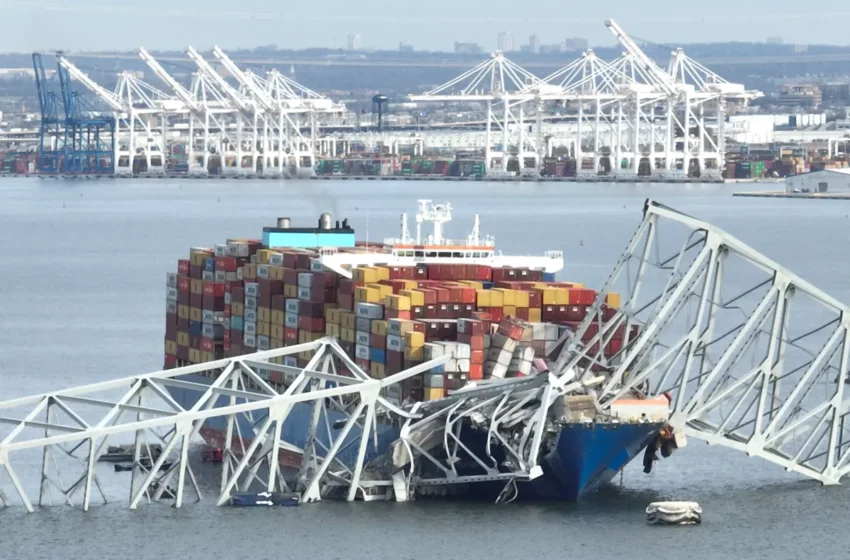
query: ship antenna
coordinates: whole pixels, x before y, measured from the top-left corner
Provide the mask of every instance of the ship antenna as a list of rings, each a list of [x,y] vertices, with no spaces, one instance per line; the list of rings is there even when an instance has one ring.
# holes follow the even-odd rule
[[[480,228],[480,220],[479,215],[477,212],[474,217],[474,223],[472,232],[470,238],[471,244],[476,246],[479,244]]]
[[[401,235],[402,243],[406,244],[410,242],[410,237],[408,229],[408,224],[407,213],[403,212],[401,216]]]

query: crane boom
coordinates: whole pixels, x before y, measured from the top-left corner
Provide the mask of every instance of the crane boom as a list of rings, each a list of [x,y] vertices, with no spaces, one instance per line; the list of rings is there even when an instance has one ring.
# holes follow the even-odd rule
[[[144,48],[139,48],[139,54],[142,59],[161,80],[166,83],[183,102],[193,111],[199,111],[198,104],[190,92],[180,84],[169,74],[161,66]]]
[[[243,96],[236,90],[217,72],[209,64],[192,46],[187,47],[187,54],[196,64],[202,72],[214,81],[216,86],[230,98],[235,103],[238,108],[244,112],[250,112],[253,108],[248,104]]]
[[[261,103],[266,110],[272,110],[274,105],[270,97],[256,85],[254,81],[245,75],[239,67],[216,45],[213,49],[213,54],[224,66],[251,94],[255,99]]]
[[[57,60],[61,66],[74,78],[81,82],[85,87],[94,93],[104,101],[113,111],[120,112],[126,112],[127,108],[115,97],[113,93],[100,86],[92,80],[61,54],[57,54]]]
[[[637,44],[613,20],[606,20],[605,25],[613,33],[620,43],[626,50],[643,68],[646,73],[651,76],[658,86],[664,89],[665,93],[672,95],[677,93],[675,86],[670,76],[663,70],[639,48]]]

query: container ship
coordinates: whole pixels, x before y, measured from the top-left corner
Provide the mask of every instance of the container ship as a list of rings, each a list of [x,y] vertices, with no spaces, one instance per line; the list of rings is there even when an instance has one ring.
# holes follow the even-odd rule
[[[264,228],[261,239],[232,239],[210,248],[191,248],[188,259],[178,260],[177,273],[168,273],[164,367],[172,368],[334,337],[348,356],[374,378],[384,378],[441,355],[452,357],[445,365],[388,388],[385,398],[403,407],[422,401],[439,401],[470,385],[538,375],[561,349],[568,331],[576,331],[596,299],[596,292],[580,283],[557,281],[554,275],[565,266],[561,251],[548,251],[540,256],[509,256],[497,251],[493,237],[480,235],[480,220],[476,214],[471,234],[461,240],[444,237],[444,226],[451,221],[452,205],[422,200],[415,218],[415,235],[410,235],[407,214],[402,214],[400,236],[377,243],[358,242],[347,220],[335,223],[324,213],[315,227],[293,227],[288,218],[278,218],[276,226]],[[544,474],[518,492],[523,498],[576,500],[607,482],[663,432],[668,402],[650,399],[615,403],[610,414],[600,416],[592,396],[573,396],[568,415],[556,424],[540,461]],[[308,405],[296,405],[282,427],[283,466],[298,468],[314,409]],[[187,409],[193,406],[212,379],[198,374],[180,377],[198,386],[169,387],[173,398]],[[388,455],[399,436],[399,426],[381,422],[367,461]],[[226,440],[224,418],[208,420],[200,432],[207,444],[220,449]],[[292,374],[260,369],[259,375],[280,391],[295,380],[295,368]],[[638,333],[636,328],[618,333],[602,351],[605,356],[614,356]],[[487,445],[487,433],[465,425],[462,438],[471,449]],[[463,492],[493,498],[505,483],[468,485]],[[280,358],[275,363],[296,368],[307,366],[311,353]],[[620,304],[619,294],[607,294],[602,320],[609,320]],[[244,445],[249,445],[255,427],[244,418],[237,429]],[[346,445],[350,451],[339,456],[343,462],[354,461],[358,445]],[[422,228],[429,224],[433,230],[423,236]],[[224,406],[227,398],[221,397],[215,406]],[[592,328],[585,335],[589,341],[596,331]]]

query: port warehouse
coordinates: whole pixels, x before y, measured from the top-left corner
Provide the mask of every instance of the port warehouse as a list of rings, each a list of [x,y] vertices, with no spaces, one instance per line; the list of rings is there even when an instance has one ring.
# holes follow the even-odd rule
[[[57,57],[57,80],[48,80],[40,54],[33,57],[42,112],[36,173],[74,173],[137,176],[169,174],[276,177],[313,174],[544,175],[621,178],[721,178],[726,169],[724,127],[728,118],[761,94],[729,82],[676,50],[666,70],[650,59],[614,21],[605,23],[619,40],[625,54],[613,60],[601,60],[591,49],[557,72],[542,78],[516,65],[500,51],[441,87],[408,98],[414,103],[439,105],[474,105],[483,115],[475,130],[371,135],[334,132],[345,120],[346,108],[273,70],[263,75],[241,69],[220,48],[205,56],[190,48],[186,54],[197,70],[189,87],[178,82],[144,49],[138,53],[158,80],[149,84],[130,71],[121,73],[114,91],[99,86],[62,54]],[[451,136],[459,139],[460,145],[433,145]],[[219,72],[207,58],[225,70]]]

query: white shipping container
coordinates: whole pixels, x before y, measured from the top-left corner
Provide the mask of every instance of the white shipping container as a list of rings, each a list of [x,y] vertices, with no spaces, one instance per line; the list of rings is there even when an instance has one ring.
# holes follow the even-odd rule
[[[166,314],[176,314],[178,310],[178,306],[176,301],[167,300],[166,310]]]
[[[399,336],[393,335],[387,335],[387,349],[397,351],[403,351],[404,347],[403,338]]]
[[[243,338],[243,346],[251,348],[257,348],[256,336],[253,334],[245,334]]]
[[[228,256],[228,249],[227,245],[223,244],[217,244],[214,248],[215,253],[214,253],[216,257],[224,257]]]
[[[168,273],[167,274],[167,286],[172,287],[177,287],[178,275],[177,273],[170,272]]]
[[[257,335],[257,327],[255,322],[245,322],[243,326],[243,332],[247,335]]]
[[[269,275],[269,266],[266,264],[261,264],[257,266],[257,275],[259,278],[268,279]]]
[[[368,332],[357,331],[355,336],[355,340],[356,344],[360,345],[364,345],[368,347],[370,343],[370,333]]]
[[[257,336],[256,338],[257,342],[257,346],[258,350],[270,350],[270,341],[269,337],[265,336]]]
[[[363,317],[356,317],[356,330],[366,332],[371,332],[371,323],[370,319]]]
[[[283,267],[283,255],[279,253],[273,253],[269,255],[269,266]]]
[[[221,283],[226,282],[226,272],[222,270],[216,270],[214,273],[215,282],[217,282]]]
[[[320,259],[314,258],[310,258],[310,272],[320,272],[324,271],[324,267]]]
[[[293,314],[298,315],[300,307],[300,300],[296,299],[290,299],[285,299],[285,312]]]
[[[303,272],[298,274],[298,287],[313,288],[313,277],[312,273],[307,272]]]
[[[355,349],[355,355],[357,359],[369,360],[370,350],[368,345],[356,344]]]
[[[545,341],[558,341],[560,334],[559,329],[559,325],[548,323],[546,323],[546,327]]]
[[[392,403],[396,405],[399,405],[401,401],[401,383],[396,383],[385,388],[386,393],[385,398]]]
[[[545,323],[532,323],[531,326],[532,336],[532,340],[538,341],[542,341],[546,340],[546,331],[547,331]]]
[[[225,314],[222,310],[222,312],[214,312],[214,324],[222,324],[229,323],[225,316]]]
[[[284,365],[291,367],[297,367],[298,364],[296,356],[284,356]],[[297,377],[298,373],[294,371],[290,372],[291,376],[289,379],[293,380]]]
[[[291,328],[298,328],[299,321],[298,314],[286,313],[285,316],[285,326]]]
[[[457,367],[456,371],[465,372],[469,372],[471,363],[469,359],[457,359],[456,361]]]
[[[225,272],[225,281],[228,282],[235,282],[239,280],[241,280],[241,274],[237,271],[227,271],[229,272]]]
[[[518,344],[518,341],[509,338],[501,334],[497,333],[491,336],[491,347],[495,349],[504,349],[512,353],[516,348]]]
[[[215,280],[215,276],[214,272],[208,271],[203,271],[202,274],[202,280],[211,282]]]
[[[237,281],[239,281],[243,280],[243,267],[238,267],[236,273]]]
[[[309,301],[311,298],[311,292],[310,288],[300,287],[298,289],[298,297],[300,300]]]
[[[424,357],[426,361],[438,358],[444,355],[445,346],[437,343],[425,343],[423,351]]]
[[[424,383],[425,387],[436,388],[444,388],[444,375],[437,373],[426,373]]]
[[[257,309],[257,298],[252,296],[245,296],[245,300],[244,305],[245,309]]]
[[[489,377],[503,379],[506,377],[507,370],[507,366],[496,362],[489,362],[485,364],[484,369],[485,377]]]
[[[525,345],[521,345],[516,349],[515,354],[519,359],[524,360],[530,362],[534,359],[535,353],[533,347]]]
[[[202,335],[203,337],[212,339],[215,338],[215,326],[211,323],[204,323],[202,326]]]
[[[356,312],[359,317],[365,317],[371,319],[381,319],[383,315],[383,308],[381,305],[370,303],[359,302],[357,305],[357,310]]]
[[[247,322],[258,322],[258,311],[255,309],[244,309],[244,320]]]
[[[227,291],[229,292],[225,292],[224,301],[226,306],[227,305],[231,305],[232,303],[232,296],[231,292]]]
[[[202,313],[202,322],[206,324],[213,324],[215,321],[215,317],[214,312],[207,310],[203,310]]]
[[[255,282],[246,282],[244,285],[245,292],[245,296],[255,297],[259,296],[259,284]]]
[[[177,301],[178,297],[178,292],[177,288],[171,287],[167,287],[166,299],[170,301]]]
[[[243,242],[234,242],[228,241],[227,245],[228,251],[228,256],[241,257],[250,257],[250,249],[248,244]]]

